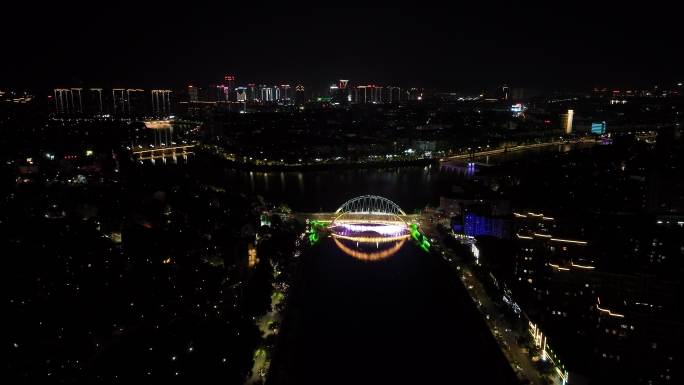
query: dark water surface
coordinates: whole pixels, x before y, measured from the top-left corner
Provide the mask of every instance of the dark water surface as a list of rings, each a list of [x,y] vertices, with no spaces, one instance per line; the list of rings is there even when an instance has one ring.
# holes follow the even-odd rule
[[[300,274],[291,295],[269,383],[280,384],[386,384],[394,383],[434,384],[516,384],[514,375],[454,271],[442,261],[408,242],[394,255],[382,261],[368,262],[356,260],[338,249],[331,239],[325,238],[308,254],[302,257]]]
[[[263,172],[226,169],[223,178],[227,187],[237,189],[242,192],[261,195],[269,201],[287,203],[293,210],[303,212],[333,211],[349,199],[366,194],[383,196],[395,202],[407,212],[423,209],[426,205],[435,206],[439,203],[439,197],[448,194],[452,188],[465,178],[470,178],[478,173],[479,165],[473,174],[463,168],[445,164],[441,167],[437,164],[430,166],[409,166],[362,169],[334,169],[323,171],[275,171]],[[519,159],[569,151],[579,147],[587,147],[587,145],[573,145],[550,146],[489,156],[477,157],[475,161],[491,165]]]

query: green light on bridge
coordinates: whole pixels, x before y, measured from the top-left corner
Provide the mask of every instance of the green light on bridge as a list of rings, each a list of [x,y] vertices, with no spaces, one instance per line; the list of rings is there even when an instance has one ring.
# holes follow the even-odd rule
[[[316,244],[320,239],[320,237],[317,231],[314,231],[310,233],[308,237],[309,241],[312,246]]]
[[[428,239],[425,235],[421,233],[418,227],[417,223],[413,223],[409,225],[409,230],[413,238],[424,251],[429,251],[430,245]]]
[[[309,226],[308,237],[309,241],[312,246],[316,244],[320,239],[320,232],[329,225],[330,222],[328,221],[311,220],[308,222]]]

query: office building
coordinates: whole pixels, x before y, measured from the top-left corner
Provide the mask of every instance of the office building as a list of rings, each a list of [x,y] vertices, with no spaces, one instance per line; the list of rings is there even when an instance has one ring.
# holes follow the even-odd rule
[[[560,122],[561,128],[564,132],[564,134],[568,135],[572,134],[573,125],[574,111],[575,110],[569,109],[566,114],[561,114],[560,118]]]
[[[592,122],[591,125],[591,133],[594,134],[601,135],[605,133],[606,131],[606,123],[607,122],[604,121],[600,122]]]
[[[199,100],[199,88],[195,86],[189,84],[187,89],[189,102],[198,102]]]
[[[172,91],[167,89],[152,89],[151,92],[151,100],[152,112],[153,116],[158,117],[166,117],[171,115],[171,105],[170,96]]]
[[[237,87],[236,90],[236,101],[239,102],[243,103],[247,101],[248,93],[248,88],[246,87]]]
[[[236,77],[235,75],[231,75],[230,74],[224,76],[224,81],[223,86],[227,89],[227,93],[228,97],[225,101],[235,101],[236,99],[235,91],[236,85]]]
[[[82,88],[60,88],[54,89],[55,111],[59,114],[79,114],[83,112]]]

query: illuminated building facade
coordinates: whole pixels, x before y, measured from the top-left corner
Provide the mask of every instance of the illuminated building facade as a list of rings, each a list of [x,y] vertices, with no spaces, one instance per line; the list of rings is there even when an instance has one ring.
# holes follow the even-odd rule
[[[172,91],[167,89],[155,89],[151,91],[151,96],[152,114],[156,117],[165,117],[171,115],[171,104],[170,97]]]
[[[275,101],[274,89],[272,87],[265,85],[261,85],[259,86],[260,94],[260,101],[263,102],[271,102]]]
[[[259,97],[257,93],[257,88],[256,84],[251,83],[247,85],[246,90],[247,95],[246,96],[247,101],[254,101],[258,99]]]
[[[248,99],[248,88],[246,87],[237,87],[236,90],[236,97],[238,102],[246,102]]]
[[[120,88],[112,89],[112,97],[113,107],[112,111],[114,116],[124,116],[130,113],[130,98],[129,92],[125,89]]]
[[[561,128],[564,132],[564,134],[568,135],[572,134],[573,128],[573,126],[574,110],[570,109],[565,114],[561,114],[560,119],[561,124]]]
[[[295,88],[295,102],[296,104],[301,106],[302,105],[306,102],[305,88],[302,84],[298,84]]]
[[[226,89],[226,97],[227,95],[226,101],[235,101],[236,99],[235,91],[236,85],[236,76],[234,75],[229,74],[224,76],[224,81],[223,85]]]
[[[84,105],[84,113],[93,116],[102,116],[105,112],[104,108],[103,89],[101,88],[90,88],[85,92]]]
[[[349,80],[342,79],[338,81],[337,85],[330,85],[330,95],[331,101],[335,104],[345,104],[345,105],[349,103],[349,93],[348,84]]]
[[[54,90],[55,111],[59,114],[75,114],[83,112],[82,91],[82,88],[59,88]]]
[[[485,235],[505,239],[510,237],[510,222],[503,218],[495,218],[484,215],[478,215],[474,213],[466,213],[463,218],[463,232],[466,236],[475,237]]]
[[[591,133],[594,134],[600,135],[605,134],[606,130],[606,123],[607,122],[604,121],[600,122],[592,122],[591,125]]]
[[[398,103],[402,101],[401,87],[392,86],[390,86],[386,88],[387,99],[386,99],[388,103]]]
[[[507,85],[503,85],[500,89],[500,99],[505,101],[509,99],[509,88]]]
[[[364,104],[369,103],[383,103],[383,87],[378,86],[374,85],[360,85],[355,88],[352,99],[354,103]]]
[[[225,84],[220,84],[215,87],[216,89],[216,94],[215,101],[219,102],[223,102],[234,101],[236,98],[231,97],[231,93],[235,92],[234,88],[232,88],[229,86]]]
[[[257,254],[257,250],[254,244],[250,242],[251,243],[248,243],[247,255],[248,259],[248,266],[249,268],[253,268],[256,266],[259,261]]]
[[[274,87],[275,95],[275,100],[284,104],[288,104],[290,102],[291,98],[291,89],[290,85],[286,84]]]
[[[657,266],[665,263],[660,256],[671,255],[673,250],[684,250],[684,243],[680,238],[682,227],[661,225],[662,229],[639,225],[641,231],[633,232],[623,218],[613,218],[592,225],[591,233],[600,235],[591,242],[562,234],[567,232],[568,226],[557,219],[542,213],[521,211],[514,213],[516,250],[512,279],[509,286],[517,302],[539,329],[551,338],[557,351],[571,368],[605,380],[610,379],[620,382],[638,378],[645,383],[676,383],[678,362],[682,359],[679,346],[684,342],[684,336],[678,333],[684,329],[684,322],[678,315],[677,295],[680,285],[677,281],[653,274],[647,274],[643,262]],[[602,226],[623,228],[619,233],[601,230]],[[638,258],[642,260],[638,267],[631,262]],[[645,351],[649,352],[648,357],[642,356]]]
[[[412,101],[421,101],[423,98],[423,90],[418,88],[411,88],[406,91],[406,96],[407,100]]]
[[[192,102],[198,102],[199,100],[199,91],[198,87],[192,85],[188,85],[187,91],[188,93],[189,101]]]

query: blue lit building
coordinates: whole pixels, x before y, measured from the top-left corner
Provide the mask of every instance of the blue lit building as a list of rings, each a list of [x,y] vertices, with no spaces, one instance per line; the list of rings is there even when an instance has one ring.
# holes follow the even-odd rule
[[[466,236],[470,236],[474,237],[483,235],[492,236],[499,238],[510,238],[509,222],[502,218],[496,218],[488,216],[478,215],[471,213],[466,213],[463,218],[463,232]]]
[[[605,133],[606,131],[606,123],[607,122],[604,121],[600,122],[592,122],[591,127],[591,133],[594,134],[601,135]]]

